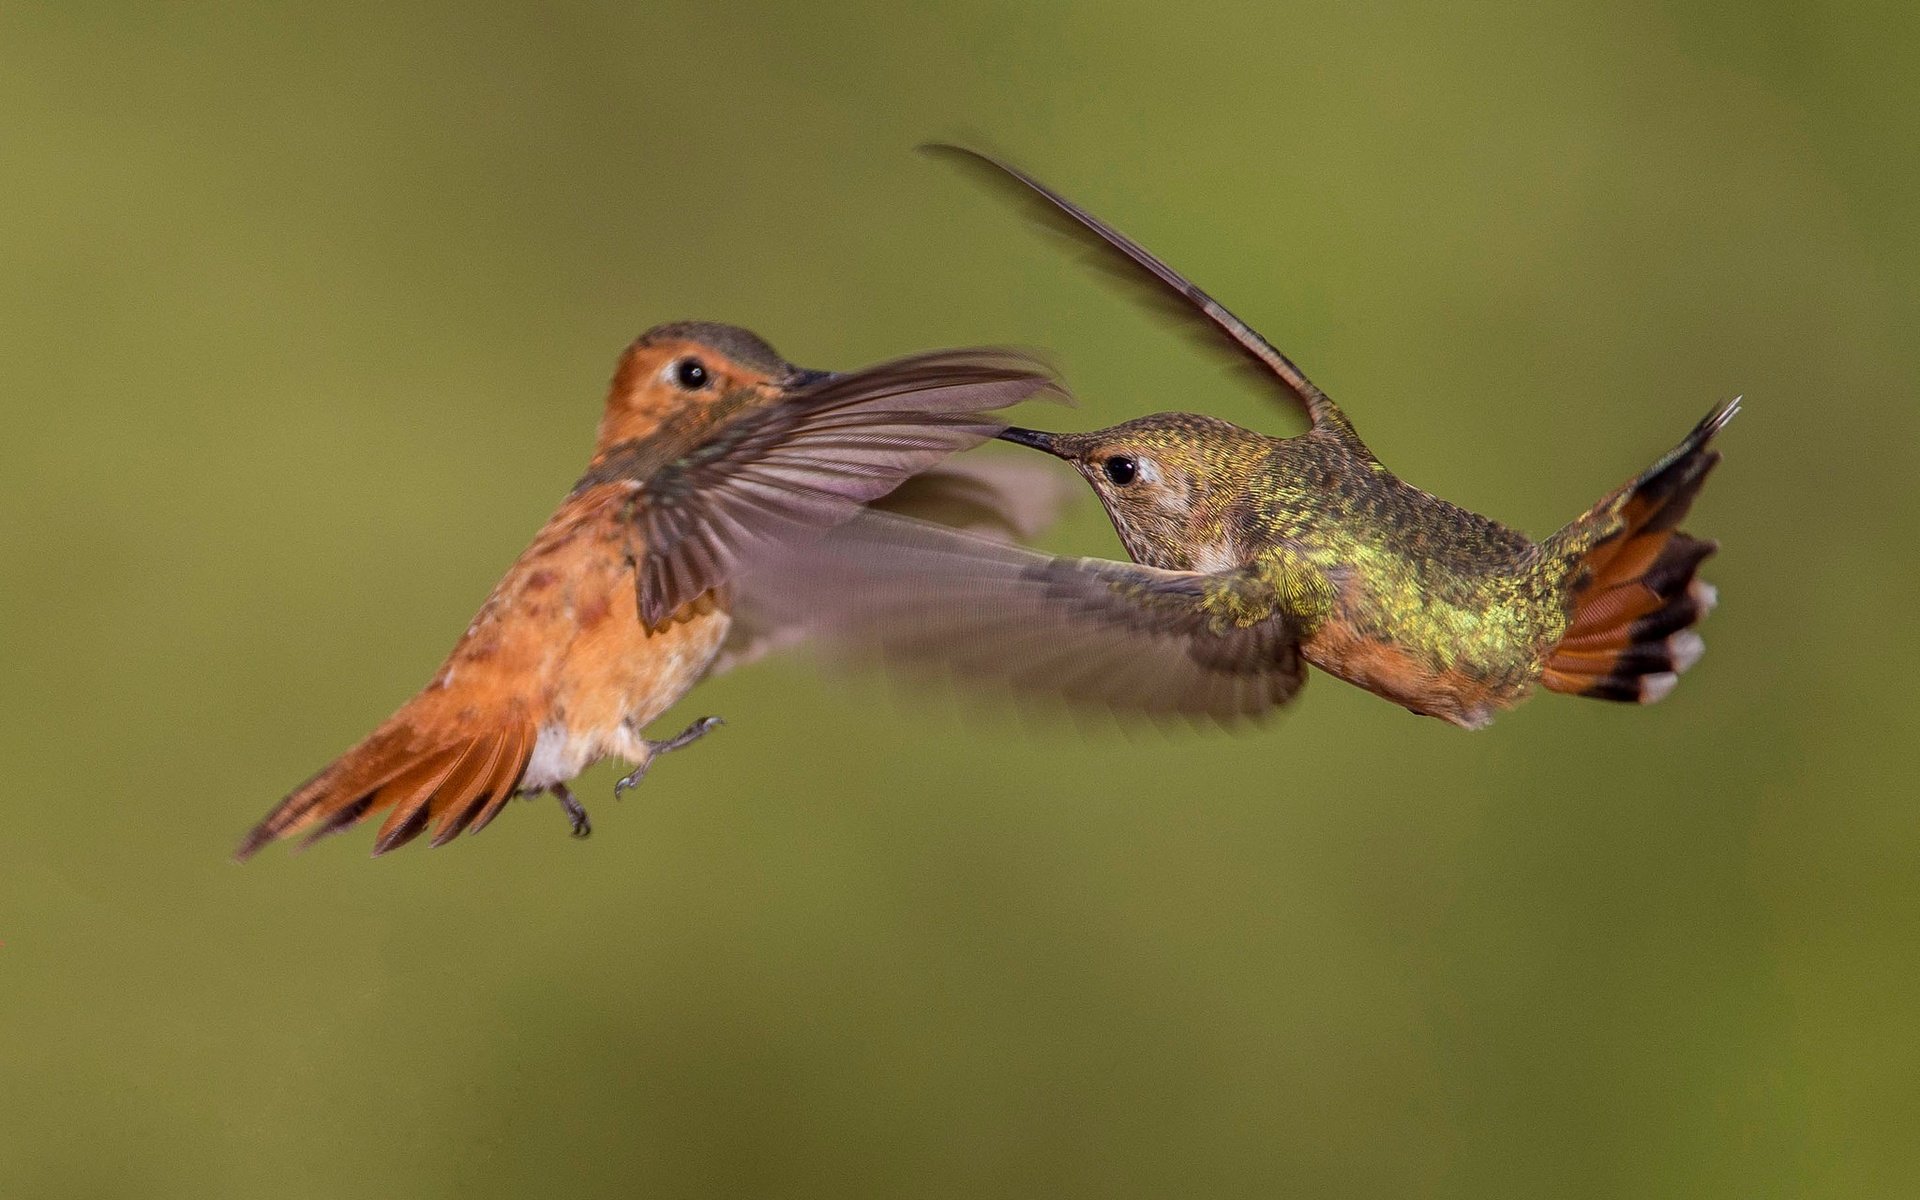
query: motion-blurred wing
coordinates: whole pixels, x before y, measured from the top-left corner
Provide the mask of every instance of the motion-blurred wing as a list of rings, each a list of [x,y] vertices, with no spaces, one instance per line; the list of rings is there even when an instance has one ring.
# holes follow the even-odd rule
[[[1070,502],[1086,493],[1085,485],[1078,477],[1047,462],[993,455],[987,450],[947,461],[906,481],[899,488],[867,506],[873,510],[918,519],[1007,541],[1022,542],[1034,539],[1054,524]]]
[[[1297,629],[1273,584],[1251,569],[1210,574],[1167,571],[1109,560],[1047,556],[988,538],[871,511],[849,521],[799,555],[786,556],[742,581],[742,607],[802,627],[827,650],[844,657],[876,657],[907,668],[945,668],[968,679],[1133,713],[1200,715],[1225,720],[1259,715],[1289,700],[1305,682]]]
[[[1126,280],[1150,285],[1153,296],[1168,288],[1179,301],[1173,305],[1151,304],[1154,309],[1186,322],[1199,322],[1206,342],[1217,344],[1221,332],[1268,377],[1277,378],[1316,426],[1342,420],[1335,406],[1290,359],[1212,297],[1133,240],[1016,167],[979,151],[947,144],[931,144],[924,149],[954,158],[1000,189],[1011,191],[1024,201],[1040,200],[1044,203],[1028,205],[1047,224],[1083,244],[1092,244],[1107,261],[1116,250],[1128,261],[1125,269],[1113,273]],[[1008,188],[1009,179],[1027,190]]]
[[[946,457],[990,438],[1006,426],[990,412],[1041,395],[1064,396],[1044,364],[1012,351],[974,349],[929,353],[826,379],[764,406],[747,408],[684,452],[647,473],[634,518],[643,528],[645,549],[636,570],[641,618],[654,626],[697,597],[731,579],[745,563],[810,540]]]
[[[1053,525],[1069,501],[1084,492],[1077,478],[1046,464],[976,452],[946,462],[908,480],[867,508],[910,517],[1010,542],[1031,540]],[[726,641],[707,673],[710,678],[802,641],[806,631],[800,624],[775,622],[771,613],[736,606]]]

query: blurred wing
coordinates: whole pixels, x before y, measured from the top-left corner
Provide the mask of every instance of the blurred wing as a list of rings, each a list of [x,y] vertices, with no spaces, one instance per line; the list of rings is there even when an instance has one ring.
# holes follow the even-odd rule
[[[973,453],[947,462],[912,478],[867,507],[871,510],[908,516],[1006,541],[1027,541],[1053,525],[1068,502],[1084,490],[1077,477],[1050,464]],[[806,633],[802,625],[774,620],[772,614],[736,606],[725,643],[708,671],[708,678],[752,662],[801,641]]]
[[[1014,352],[978,349],[927,353],[828,379],[762,407],[747,409],[686,453],[647,475],[635,516],[646,537],[636,582],[642,619],[654,626],[693,599],[731,579],[742,566],[781,548],[810,540],[951,454],[979,444],[1006,426],[989,412],[1041,395],[1064,396],[1042,363]]]
[[[919,519],[1008,541],[1029,541],[1051,527],[1071,501],[1085,494],[1086,487],[1077,474],[1050,462],[991,455],[983,450],[944,463],[910,479],[894,491],[869,505],[871,509]]]
[[[1238,350],[1255,363],[1265,378],[1277,378],[1316,426],[1339,420],[1338,410],[1290,359],[1217,301],[1136,242],[1018,168],[988,154],[948,144],[931,144],[923,149],[952,157],[978,171],[992,184],[1006,190],[1009,178],[1027,190],[1014,193],[1027,202],[1037,197],[1043,204],[1031,205],[1045,223],[1082,244],[1092,244],[1107,261],[1116,250],[1128,261],[1126,267],[1114,273],[1124,280],[1149,285],[1156,296],[1167,288],[1178,299],[1175,305],[1150,304],[1152,308],[1187,322],[1199,322],[1206,342],[1218,345],[1218,335],[1223,332]]]
[[[946,668],[965,678],[1125,712],[1199,715],[1228,720],[1261,714],[1289,700],[1305,682],[1296,626],[1271,583],[1249,569],[1211,574],[1167,571],[1117,561],[1051,556],[910,519],[865,512],[799,554],[785,557],[742,581],[742,607],[806,629],[807,635],[842,656],[873,656],[907,667]]]

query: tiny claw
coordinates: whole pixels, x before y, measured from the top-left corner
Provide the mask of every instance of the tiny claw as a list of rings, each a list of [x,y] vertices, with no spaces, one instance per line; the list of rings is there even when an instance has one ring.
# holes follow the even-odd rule
[[[627,775],[617,780],[614,786],[614,793],[616,800],[621,799],[624,793],[638,785],[646,774],[651,759],[647,762],[642,764]]]
[[[724,720],[718,716],[707,716],[697,720],[683,731],[664,742],[652,743],[652,748],[655,754],[679,749],[697,740],[712,730],[724,724]]]

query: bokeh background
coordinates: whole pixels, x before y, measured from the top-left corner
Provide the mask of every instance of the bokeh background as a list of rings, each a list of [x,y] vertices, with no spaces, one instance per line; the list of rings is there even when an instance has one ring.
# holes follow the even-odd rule
[[[730,1196],[1901,1197],[1920,1189],[1920,807],[1915,798],[1914,482],[1920,314],[1920,22],[1899,4],[1254,5],[1194,14],[1142,3],[899,5],[61,4],[0,5],[0,654],[7,797],[0,829],[0,1193],[12,1196]],[[265,808],[418,687],[582,466],[615,354],[642,327],[688,315],[748,324],[800,363],[841,368],[932,345],[1007,341],[1049,347],[1082,397],[1076,427],[1182,406],[1285,432],[1296,418],[1161,326],[971,181],[909,151],[928,136],[983,137],[1162,252],[1290,351],[1413,482],[1540,533],[1648,463],[1719,398],[1749,397],[1692,526],[1723,541],[1709,656],[1666,705],[1642,711],[1543,697],[1472,737],[1322,678],[1284,721],[1232,737],[1033,722],[772,661],[705,686],[664,724],[715,711],[732,723],[616,807],[604,767],[583,781],[598,833],[576,844],[550,805],[516,807],[483,839],[368,862],[365,833],[236,868],[226,855]],[[1047,544],[1106,552],[1114,539],[1087,503]]]

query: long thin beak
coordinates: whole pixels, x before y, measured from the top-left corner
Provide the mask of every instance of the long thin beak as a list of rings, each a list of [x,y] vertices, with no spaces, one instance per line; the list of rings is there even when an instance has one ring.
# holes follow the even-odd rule
[[[1032,448],[1062,458],[1072,458],[1071,454],[1061,444],[1060,435],[1019,427],[1009,427],[995,436],[1001,439]]]

